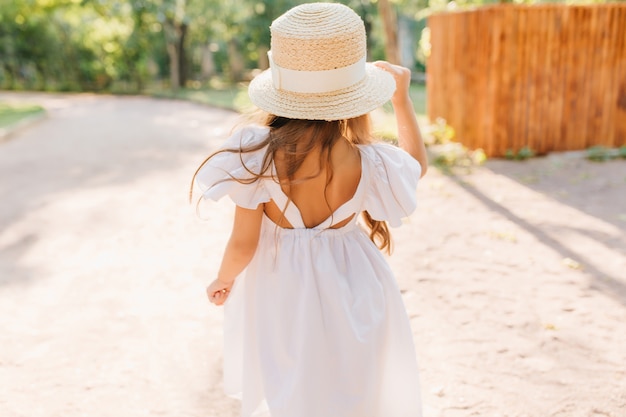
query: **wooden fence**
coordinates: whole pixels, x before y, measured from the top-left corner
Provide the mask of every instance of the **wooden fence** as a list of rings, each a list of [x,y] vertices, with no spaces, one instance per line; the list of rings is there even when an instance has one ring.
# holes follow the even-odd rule
[[[584,6],[547,5],[532,6],[500,5],[470,11],[436,14],[429,18],[431,53],[427,63],[428,114],[431,120],[441,116],[457,131],[456,139],[471,149],[482,148],[488,156],[503,156],[507,150],[517,151],[526,146],[539,154],[554,151],[584,149],[594,145],[613,147],[626,145],[626,4],[604,4]]]

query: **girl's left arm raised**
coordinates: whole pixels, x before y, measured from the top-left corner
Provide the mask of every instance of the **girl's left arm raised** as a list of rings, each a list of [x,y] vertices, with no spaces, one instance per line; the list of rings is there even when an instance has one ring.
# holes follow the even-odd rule
[[[256,209],[247,209],[237,206],[235,213],[235,217],[231,235],[226,247],[218,274],[217,278],[207,287],[207,294],[209,301],[219,306],[225,302],[236,277],[243,271],[252,259],[256,251],[259,240],[262,218],[264,207],[261,203]]]

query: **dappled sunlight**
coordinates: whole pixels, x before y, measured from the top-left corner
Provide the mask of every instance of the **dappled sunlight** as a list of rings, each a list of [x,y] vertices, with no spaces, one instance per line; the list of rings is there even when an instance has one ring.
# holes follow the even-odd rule
[[[424,386],[431,388],[424,392],[425,403],[439,411],[463,406],[480,410],[485,414],[514,407],[523,391],[535,399],[525,403],[524,410],[530,415],[545,415],[546,404],[552,404],[555,410],[569,410],[585,398],[600,399],[607,408],[618,407],[623,399],[626,357],[622,348],[626,342],[626,278],[623,272],[626,265],[626,246],[623,229],[616,224],[567,204],[548,193],[538,191],[503,174],[518,171],[527,173],[529,165],[504,161],[495,172],[491,167],[492,161],[470,174],[461,176],[445,175],[434,169],[424,177],[418,191],[419,208],[404,227],[393,231],[396,250],[390,261],[394,270],[405,271],[398,278],[410,316],[421,361]],[[620,189],[605,195],[606,204],[613,205]]]
[[[592,288],[607,292],[607,294],[618,299],[622,304],[626,305],[626,276],[623,272],[626,268],[626,240],[623,229],[601,218],[596,217],[556,199],[552,195],[535,190],[504,175],[492,175],[483,171],[462,180],[462,187],[469,191],[491,209],[501,214],[533,236],[548,250],[554,251],[562,257],[566,266],[580,268],[589,279],[589,284]]]
[[[55,397],[40,398],[45,404],[45,413],[19,392],[11,393],[13,407],[34,416],[55,413],[66,415],[93,414],[93,405],[107,398],[112,400],[100,415],[123,414],[143,415],[148,410],[189,410],[188,415],[207,401],[208,384],[218,384],[219,374],[210,376],[206,354],[219,351],[221,315],[208,308],[203,288],[218,264],[220,251],[213,249],[224,245],[232,216],[229,204],[214,205],[210,220],[201,222],[187,201],[188,186],[197,164],[223,140],[234,115],[183,102],[132,98],[78,96],[54,96],[40,101],[48,104],[49,118],[2,145],[0,156],[1,193],[12,201],[2,206],[0,219],[0,323],[5,332],[0,339],[0,358],[4,371],[20,373],[11,379],[20,387],[29,386],[41,392],[53,386]],[[123,391],[133,391],[127,401],[112,401]],[[227,409],[233,405],[226,399],[221,400]],[[216,324],[207,329],[206,319]],[[21,99],[33,100],[29,94]]]
[[[626,78],[623,26],[626,23],[626,3],[605,0],[407,0],[337,1],[357,9],[351,19],[335,18],[321,11],[335,6],[310,6],[291,26],[290,17],[274,20],[300,1],[7,0],[0,6],[0,417],[234,417],[241,414],[239,402],[223,394],[232,384],[230,355],[241,356],[238,347],[222,340],[233,332],[232,323],[212,304],[229,296],[229,265],[242,263],[223,256],[227,243],[252,254],[253,235],[263,214],[233,232],[233,199],[203,200],[197,183],[190,203],[189,193],[195,169],[254,114],[251,96],[259,107],[284,117],[331,119],[390,97],[394,87],[362,64],[382,59],[405,68],[382,64],[396,79],[394,96],[371,113],[375,139],[403,145],[429,172],[417,181],[417,210],[391,231],[393,254],[384,254],[395,277],[375,273],[372,287],[333,282],[333,273],[294,286],[305,264],[328,272],[318,249],[304,256],[287,256],[293,263],[286,275],[278,274],[263,250],[279,247],[264,224],[255,260],[267,260],[267,273],[244,285],[261,298],[242,310],[257,325],[264,311],[282,301],[282,314],[292,306],[284,303],[296,286],[309,301],[293,304],[293,318],[308,317],[301,330],[324,340],[345,322],[349,340],[359,339],[352,356],[372,349],[361,342],[371,336],[376,342],[402,342],[383,347],[396,362],[380,357],[359,390],[340,389],[331,401],[402,408],[400,397],[421,403],[423,417],[622,417],[626,411]],[[407,178],[390,176],[392,164],[377,165],[371,176],[361,163],[362,200],[377,218],[395,204],[412,200],[411,190],[396,190]],[[278,400],[320,397],[330,364],[316,357],[320,349],[293,350],[329,367],[295,367],[289,353],[284,370],[289,379],[306,373],[297,389],[279,393]],[[287,144],[276,154],[295,181],[287,192],[300,202],[299,176],[315,168],[306,154],[301,166]],[[339,162],[341,152],[328,152],[328,206],[345,190],[330,187],[358,165]],[[288,328],[270,318],[267,328],[246,335],[277,347],[276,331]],[[273,384],[259,383],[258,409],[244,405],[243,414],[262,414]],[[337,381],[356,382],[354,370],[338,350]],[[394,311],[407,310],[381,333],[367,327]],[[388,393],[363,393],[380,383],[403,380]],[[418,353],[420,387],[404,382],[417,379],[411,353]],[[286,249],[313,242],[305,230]],[[357,265],[335,271],[344,278],[353,276]],[[244,370],[261,369],[246,355]],[[356,89],[364,93],[356,102],[345,98]],[[251,210],[237,210],[237,218],[252,218]],[[377,190],[394,197],[374,202]],[[229,299],[231,312],[238,309],[235,293]],[[297,137],[272,137],[274,145]],[[390,180],[378,190],[367,189],[380,181]],[[255,378],[244,378],[244,386],[256,386]],[[407,373],[401,379],[393,377],[397,368]],[[380,260],[373,251],[362,259]],[[405,326],[401,334],[392,331],[397,324]]]
[[[0,209],[0,324],[5,331],[0,340],[2,367],[19,385],[57,394],[44,398],[46,414],[9,386],[6,391],[23,412],[44,416],[51,411],[66,415],[93,414],[93,405],[109,398],[112,406],[93,415],[162,413],[181,409],[188,415],[202,415],[198,410],[220,410],[222,417],[237,415],[235,402],[221,396],[221,310],[208,308],[203,288],[215,276],[233,218],[232,204],[229,200],[201,203],[201,221],[187,198],[191,176],[199,163],[225,139],[238,115],[180,101],[81,96],[50,96],[49,118],[0,146],[0,193],[11,200]],[[621,213],[624,183],[621,165],[595,164],[571,171],[567,163],[550,164],[554,169],[536,169],[540,160],[521,163],[494,160],[464,176],[446,176],[433,167],[418,186],[418,209],[401,228],[392,230],[396,249],[389,261],[397,275],[414,333],[423,380],[426,417],[437,416],[437,411],[464,405],[486,413],[521,406],[519,392],[537,394],[535,403],[523,403],[529,415],[542,415],[547,403],[569,408],[584,393],[616,405],[626,377],[624,346],[626,331],[626,241]],[[125,401],[112,401],[130,390],[135,393]]]

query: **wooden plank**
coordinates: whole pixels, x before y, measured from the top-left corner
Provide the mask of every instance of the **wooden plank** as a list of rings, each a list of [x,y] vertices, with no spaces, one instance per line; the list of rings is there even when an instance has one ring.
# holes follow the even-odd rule
[[[484,62],[485,74],[483,82],[483,88],[481,136],[481,141],[478,147],[482,148],[486,154],[492,154],[493,136],[493,108],[494,80],[496,73],[494,66],[494,40],[496,27],[494,14],[491,9],[486,9],[482,11],[483,21],[483,25],[486,29],[484,37],[484,43],[485,47],[484,54]]]
[[[477,72],[480,64],[478,56],[480,52],[479,47],[480,38],[479,27],[477,23],[478,14],[473,12],[467,12],[464,19],[467,29],[467,48],[464,54],[465,58],[465,79],[464,79],[467,96],[463,113],[464,121],[464,130],[459,132],[459,136],[468,137],[463,142],[468,148],[472,149],[476,146],[478,139],[478,131],[480,108],[480,98],[478,86],[481,77]]]
[[[497,126],[496,146],[498,155],[504,155],[511,146],[512,142],[512,135],[511,126],[514,115],[515,95],[515,89],[517,41],[517,16],[513,6],[507,6],[500,9],[501,18],[500,48],[501,48],[499,69],[500,73],[499,84],[499,93],[495,101],[496,111],[496,115],[495,119]]]
[[[558,48],[558,29],[556,25],[556,10],[552,7],[544,7],[545,18],[544,18],[546,34],[546,41],[544,47],[544,52],[543,63],[544,67],[542,91],[541,96],[541,139],[539,143],[539,147],[542,154],[547,153],[551,142],[555,140],[553,135],[555,122],[554,124],[552,117],[552,109],[555,104],[551,101],[552,79],[552,75],[556,70],[556,66],[554,49]]]
[[[526,143],[527,131],[527,122],[528,118],[527,111],[527,96],[529,85],[528,78],[529,72],[529,61],[530,51],[528,46],[529,34],[529,19],[527,7],[516,7],[517,23],[515,66],[515,70],[513,82],[514,94],[511,101],[511,122],[509,126],[509,136],[510,134],[509,146],[514,152],[518,152]]]
[[[541,16],[541,20],[538,31],[538,40],[540,51],[538,54],[537,70],[541,73],[538,79],[535,120],[536,120],[535,130],[533,131],[534,139],[534,147],[539,154],[546,154],[551,124],[550,120],[550,108],[553,106],[549,99],[550,83],[550,76],[553,66],[551,48],[555,40],[555,31],[553,21],[553,9],[545,6],[540,8]]]
[[[538,150],[538,119],[539,103],[537,102],[538,92],[541,81],[541,74],[542,70],[538,65],[539,56],[541,48],[541,44],[545,42],[545,38],[542,43],[539,40],[542,22],[542,18],[541,9],[530,8],[529,13],[528,37],[529,41],[527,47],[529,50],[527,76],[528,84],[526,114],[527,114],[526,123],[526,138],[523,145],[532,148],[536,153]]]
[[[469,70],[467,79],[470,95],[469,100],[466,104],[466,116],[467,120],[466,125],[469,130],[468,135],[468,139],[465,143],[468,148],[475,149],[482,146],[482,122],[484,115],[484,83],[487,77],[488,67],[486,64],[485,50],[486,28],[483,17],[484,13],[477,13],[473,12],[468,14],[468,19],[471,41],[467,64]]]
[[[603,117],[604,125],[601,143],[606,144],[610,144],[614,143],[616,131],[616,122],[615,118],[617,113],[616,104],[619,90],[617,86],[618,82],[619,57],[618,53],[619,49],[620,22],[619,9],[610,7],[610,17],[609,36],[607,48],[607,59],[606,64],[608,69],[607,80],[607,87],[604,93],[603,112]]]
[[[578,11],[578,21],[577,42],[572,46],[577,47],[579,60],[578,75],[578,86],[576,105],[576,114],[574,123],[576,135],[573,149],[580,150],[587,148],[587,127],[589,123],[589,110],[590,90],[589,83],[591,72],[590,67],[591,61],[590,57],[593,48],[591,32],[591,11],[594,7],[585,6],[577,7]]]
[[[558,135],[556,127],[556,122],[558,113],[555,100],[556,98],[556,85],[560,79],[558,73],[560,68],[559,63],[559,46],[561,27],[561,15],[560,11],[552,7],[546,7],[548,16],[547,19],[549,30],[549,38],[546,49],[546,98],[546,104],[544,116],[544,129],[545,135],[543,141],[542,152],[548,152],[552,143],[557,140]]]
[[[569,47],[575,34],[574,26],[576,22],[575,14],[573,8],[569,7],[564,9],[564,24],[561,42],[561,58],[563,67],[562,76],[563,74],[562,97],[562,112],[559,141],[555,142],[552,150],[558,150],[567,148],[571,130],[570,125],[573,113],[573,106],[572,81],[574,78],[573,58],[572,54],[576,51]]]
[[[599,72],[594,78],[599,79],[601,84],[597,87],[598,93],[598,108],[595,113],[600,118],[598,133],[593,141],[587,144],[590,146],[598,145],[612,146],[615,135],[615,102],[618,90],[615,84],[619,72],[618,67],[618,49],[620,28],[619,15],[619,9],[613,5],[606,5],[602,8],[606,13],[606,21],[602,36],[601,57],[598,64]]]
[[[549,140],[546,144],[545,151],[548,152],[554,150],[557,146],[562,137],[563,131],[563,114],[565,86],[565,72],[567,68],[564,45],[567,38],[567,26],[569,23],[569,9],[562,7],[551,9],[552,21],[555,30],[554,37],[554,42],[551,49],[551,58],[554,63],[550,75],[550,91],[548,96],[550,101],[550,114],[549,112],[550,123],[548,136]]]
[[[607,52],[608,28],[608,9],[604,7],[593,7],[591,29],[592,43],[591,59],[592,65],[590,69],[592,72],[589,78],[589,97],[588,122],[585,147],[589,147],[595,144],[598,140],[602,141],[603,139],[601,132],[602,124],[602,105],[608,71],[606,64]]]
[[[522,146],[527,146],[539,153],[539,125],[538,116],[541,109],[538,100],[538,93],[542,80],[542,68],[538,65],[539,57],[545,38],[540,42],[540,34],[543,23],[543,15],[540,8],[526,9],[527,15],[527,37],[526,48],[528,51],[526,76],[527,90],[525,111],[526,117],[524,121],[526,133]]]
[[[467,116],[469,119],[466,123],[471,128],[466,137],[463,132],[464,139],[461,142],[470,149],[474,149],[476,146],[480,146],[482,140],[480,131],[483,120],[481,111],[483,97],[479,93],[480,89],[479,84],[483,81],[484,75],[479,73],[482,65],[480,55],[482,52],[482,42],[480,29],[481,15],[472,10],[467,16],[472,44],[468,59],[468,63],[471,67],[467,75],[467,79],[470,96],[470,100],[474,99],[474,105],[467,108]]]
[[[580,7],[575,6],[571,6],[572,23],[568,29],[570,34],[569,40],[566,46],[568,53],[569,60],[568,67],[568,82],[566,86],[566,100],[568,115],[566,122],[566,134],[563,142],[559,142],[559,147],[555,150],[560,151],[568,149],[579,149],[578,144],[580,140],[580,119],[581,115],[579,110],[581,98],[580,95],[581,89],[583,61],[583,54],[579,53],[578,49],[582,44],[582,35],[580,25],[582,20],[580,13]]]
[[[486,11],[479,11],[479,13],[475,13],[476,17],[475,23],[476,27],[477,59],[475,71],[476,98],[475,117],[476,130],[475,131],[476,137],[471,145],[471,149],[482,148],[484,145],[486,113],[487,105],[487,83],[491,76],[490,69],[490,51],[491,23],[488,19],[489,16]]]
[[[457,133],[457,137],[464,137],[467,131],[467,106],[471,93],[468,89],[468,73],[470,69],[467,67],[469,40],[473,35],[468,31],[468,19],[469,15],[466,13],[457,13],[457,22],[455,26],[457,30],[457,45],[455,57],[456,72],[457,94],[458,99],[456,100],[457,108],[456,118],[454,127]]]
[[[499,105],[503,110],[502,115],[502,120],[506,121],[506,137],[505,141],[502,145],[504,152],[509,149],[515,149],[517,138],[520,134],[517,124],[519,119],[520,106],[521,104],[519,100],[520,88],[519,81],[523,65],[520,54],[522,33],[523,17],[517,11],[515,6],[510,6],[506,11],[505,29],[509,34],[509,41],[507,45],[507,52],[503,67],[503,71],[507,76],[503,89],[506,93]]]
[[[459,80],[461,68],[458,66],[459,46],[460,41],[459,37],[464,35],[458,30],[459,20],[459,13],[452,13],[450,16],[451,21],[448,28],[449,32],[448,40],[449,50],[448,61],[446,66],[449,68],[448,76],[449,88],[446,95],[446,104],[448,117],[446,117],[448,124],[452,126],[455,130],[459,130],[459,122],[460,106],[463,99],[462,92],[459,88]]]
[[[598,75],[598,96],[595,113],[597,127],[597,137],[604,141],[608,138],[611,127],[607,112],[608,100],[607,93],[611,84],[611,68],[613,36],[613,30],[616,15],[611,8],[604,7],[605,15],[601,32],[601,53],[598,65],[600,71]]]
[[[518,126],[518,122],[520,117],[521,105],[519,99],[521,87],[519,80],[521,78],[522,66],[522,47],[523,27],[525,19],[519,12],[517,7],[511,6],[506,15],[506,19],[505,28],[509,35],[508,40],[506,45],[507,53],[504,58],[503,72],[507,75],[503,86],[508,95],[502,98],[499,106],[507,110],[504,115],[506,122],[506,140],[504,148],[504,152],[510,151],[516,151],[515,147],[517,142],[517,137],[520,133]]]
[[[506,70],[507,66],[505,61],[507,52],[510,48],[507,48],[509,40],[510,34],[507,27],[508,22],[505,8],[502,7],[494,11],[497,21],[497,30],[494,41],[495,42],[494,53],[492,57],[495,73],[493,91],[493,119],[492,152],[488,155],[503,156],[506,148],[506,133],[507,129],[504,111],[505,110],[501,104],[503,100],[507,98],[507,87],[510,76]]]
[[[618,65],[616,65],[616,87],[617,95],[615,103],[616,112],[615,113],[615,135],[612,142],[612,146],[626,146],[626,7],[620,7],[615,10],[618,18],[617,23],[618,33],[617,37],[619,42],[616,54],[618,58]]]

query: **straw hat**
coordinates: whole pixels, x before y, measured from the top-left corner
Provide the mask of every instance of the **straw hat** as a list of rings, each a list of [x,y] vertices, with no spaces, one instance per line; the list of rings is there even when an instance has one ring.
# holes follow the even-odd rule
[[[395,89],[395,81],[390,74],[366,62],[366,36],[364,24],[360,17],[346,5],[332,3],[311,3],[294,7],[274,21],[271,26],[271,49],[269,53],[270,68],[253,79],[248,90],[252,102],[261,109],[275,115],[296,119],[321,120],[338,120],[356,117],[372,111],[390,99]]]

